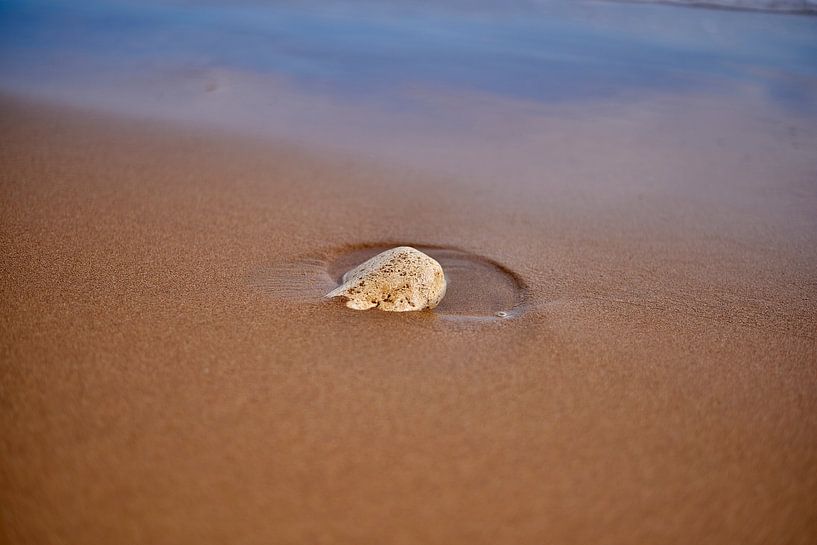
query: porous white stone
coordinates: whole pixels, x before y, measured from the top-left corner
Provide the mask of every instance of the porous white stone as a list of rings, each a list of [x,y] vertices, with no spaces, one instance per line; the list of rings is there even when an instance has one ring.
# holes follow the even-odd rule
[[[353,309],[360,310],[375,308],[386,311],[413,311],[435,308],[445,295],[446,282],[443,270],[439,263],[429,256],[412,247],[402,246],[382,252],[344,274],[343,284],[326,295],[331,298],[341,296],[347,299],[346,306]]]

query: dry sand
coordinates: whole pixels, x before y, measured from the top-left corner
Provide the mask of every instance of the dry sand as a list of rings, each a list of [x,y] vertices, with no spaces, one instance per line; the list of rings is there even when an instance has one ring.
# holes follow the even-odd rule
[[[719,124],[719,115],[679,116],[669,132],[664,118],[632,117],[609,139],[603,127],[572,121],[552,127],[540,153],[550,168],[514,179],[458,180],[212,131],[5,100],[0,101],[0,197],[2,201],[2,306],[0,312],[0,505],[4,537],[12,543],[84,544],[259,543],[509,543],[814,543],[817,538],[817,249],[814,126],[753,117],[753,126]],[[319,297],[350,252],[366,253],[366,245],[402,243],[460,252],[509,279],[454,286],[450,305],[520,303],[513,318],[475,320],[435,313],[358,312]]]

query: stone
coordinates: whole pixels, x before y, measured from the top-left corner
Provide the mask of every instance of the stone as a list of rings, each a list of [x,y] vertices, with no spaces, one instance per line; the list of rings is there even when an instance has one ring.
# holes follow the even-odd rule
[[[446,280],[442,267],[436,260],[414,248],[406,246],[401,246],[382,252],[344,274],[342,285],[328,293],[326,297],[346,297],[346,307],[358,310],[365,310],[375,308],[386,311],[404,312],[435,308],[444,297],[446,290]]]

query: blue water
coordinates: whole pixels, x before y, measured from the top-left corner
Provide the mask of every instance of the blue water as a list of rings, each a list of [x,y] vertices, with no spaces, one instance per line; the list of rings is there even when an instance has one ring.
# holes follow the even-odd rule
[[[385,97],[407,85],[465,89],[542,101],[637,95],[645,90],[675,92],[698,88],[728,90],[731,84],[746,82],[760,85],[773,97],[794,105],[811,104],[817,78],[817,19],[808,16],[743,13],[612,3],[556,2],[467,9],[452,1],[443,8],[434,3],[326,3],[100,2],[2,1],[0,7],[0,87],[12,87],[18,79],[58,88],[61,79],[86,72],[91,76],[162,69],[228,68],[274,74],[327,93]]]

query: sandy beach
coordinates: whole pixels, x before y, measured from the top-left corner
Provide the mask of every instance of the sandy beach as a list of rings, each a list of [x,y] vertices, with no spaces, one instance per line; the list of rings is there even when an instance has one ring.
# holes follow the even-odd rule
[[[813,500],[817,491],[815,332],[815,252],[813,158],[788,143],[752,162],[751,136],[718,150],[718,163],[709,162],[692,141],[684,148],[656,137],[638,180],[600,158],[625,153],[655,120],[644,119],[618,141],[596,142],[596,166],[604,162],[610,179],[591,184],[593,194],[552,191],[593,165],[553,161],[546,185],[497,186],[459,192],[458,184],[270,141],[3,98],[2,105],[2,241],[2,507],[5,537],[14,543],[590,543],[809,543],[815,535]],[[433,313],[356,312],[320,296],[354,253],[392,242],[437,246],[490,260],[509,274],[509,285],[477,270],[472,285],[459,286],[458,302],[496,300],[461,314],[487,317],[476,320]],[[677,165],[710,178],[684,200],[666,186]],[[516,305],[519,314],[507,320],[488,317],[492,305]],[[785,164],[785,175],[770,182],[764,170]]]
[[[612,2],[478,3],[369,3],[69,2],[33,0],[0,8],[0,544],[189,544],[811,544],[817,542],[817,77],[813,16]],[[323,296],[339,285],[343,273],[384,249],[415,246],[440,262],[448,282],[447,295],[433,312],[354,311]],[[733,8],[812,10],[809,2],[708,2]]]

